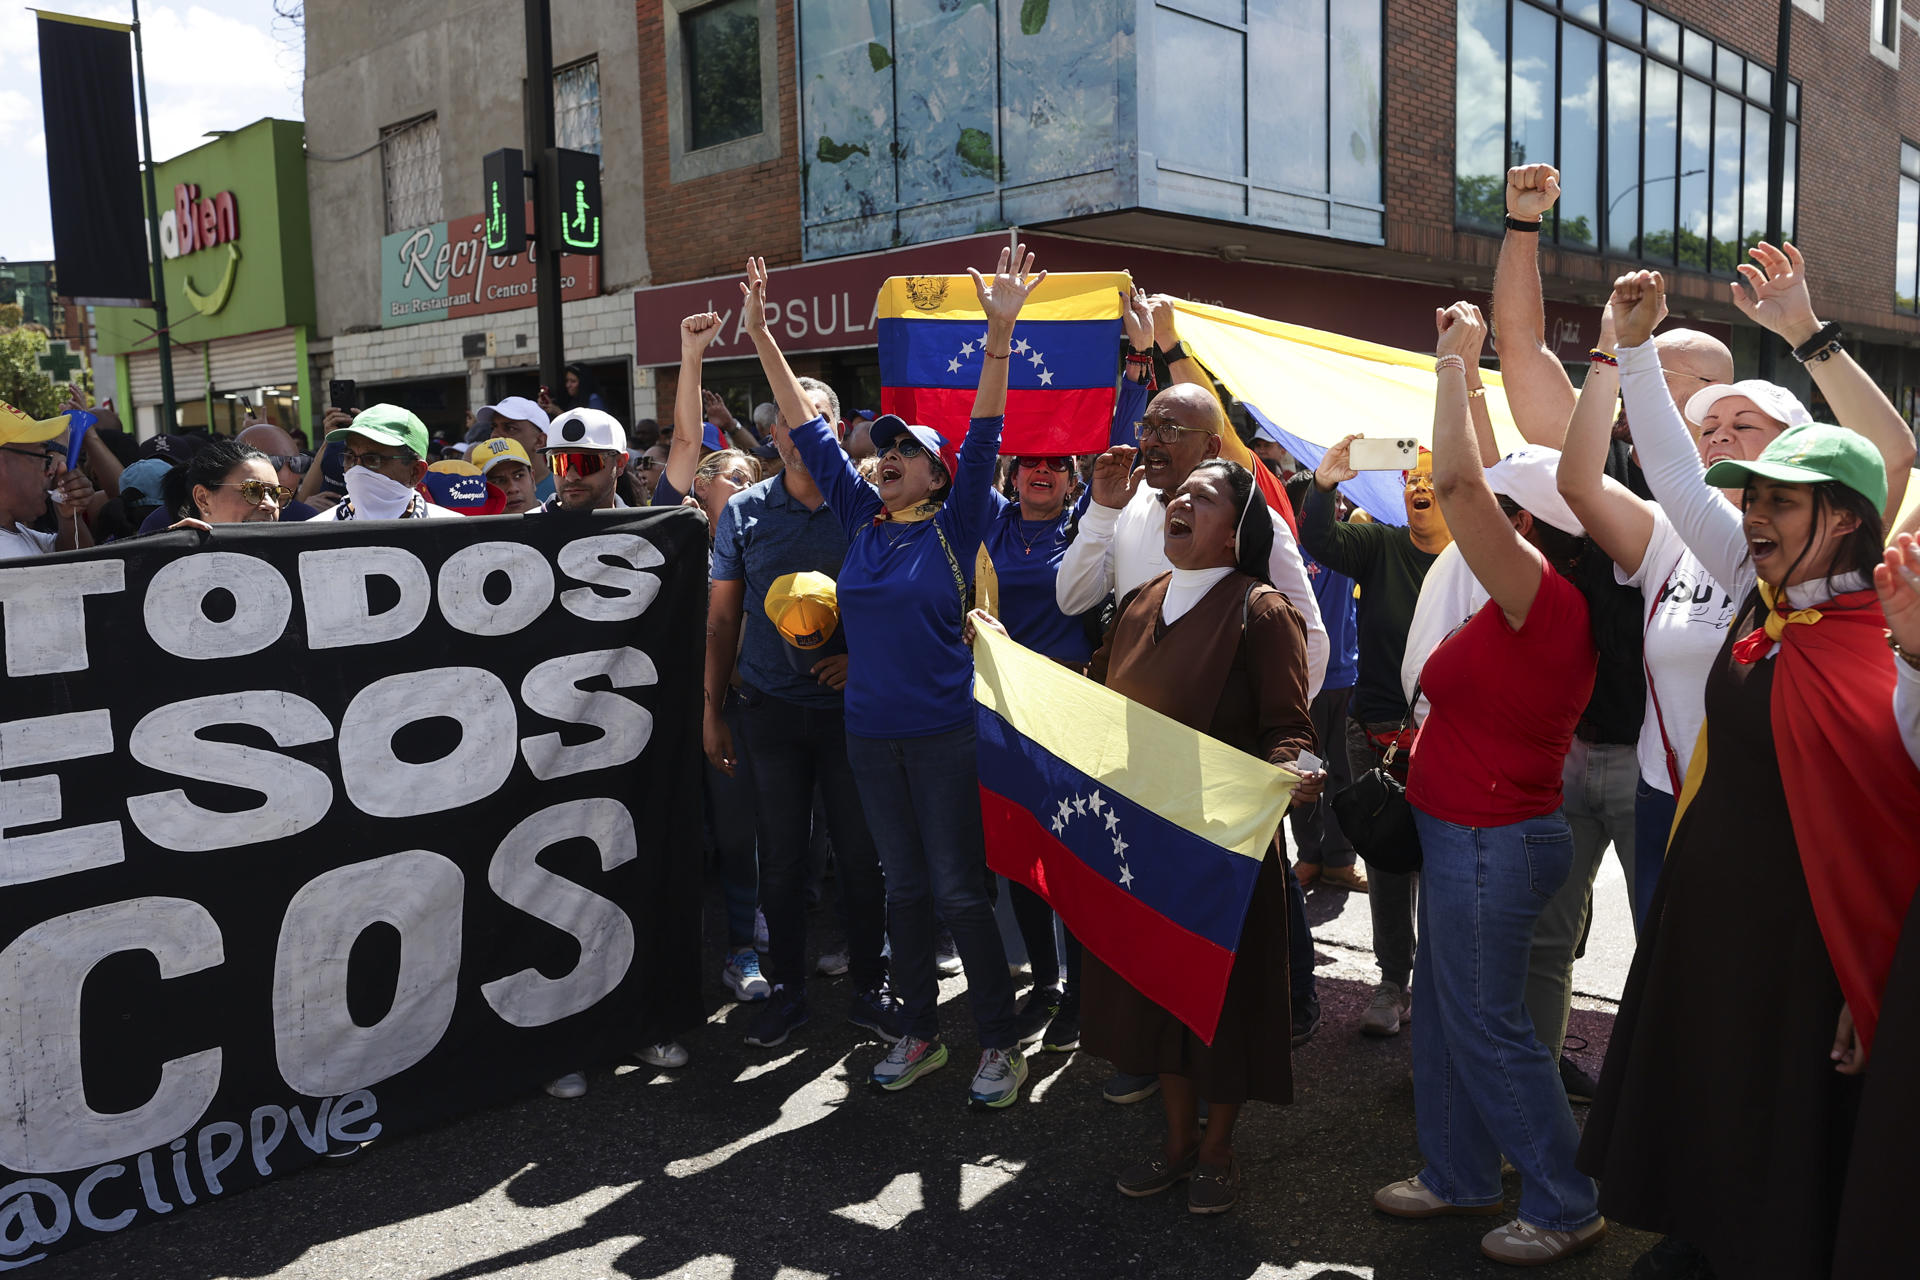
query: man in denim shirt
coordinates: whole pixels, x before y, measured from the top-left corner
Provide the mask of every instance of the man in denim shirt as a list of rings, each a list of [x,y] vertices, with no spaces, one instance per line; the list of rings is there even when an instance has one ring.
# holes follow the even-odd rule
[[[728,712],[730,697],[744,741],[739,746],[752,761],[757,782],[760,894],[770,942],[765,969],[774,989],[747,1036],[748,1044],[775,1047],[806,1021],[806,881],[815,788],[823,801],[845,913],[854,994],[848,1020],[892,1043],[901,1033],[900,1018],[886,990],[884,879],[846,755],[843,705],[846,653],[821,659],[810,673],[798,669],[786,654],[789,646],[765,613],[766,592],[782,575],[810,570],[837,578],[849,545],[846,535],[789,439],[788,424],[777,418],[772,436],[785,466],[784,473],[734,495],[719,520],[713,543],[705,679],[704,744],[712,764],[731,774],[737,757]],[[814,407],[832,423],[841,420],[838,399],[822,382],[801,380]]]

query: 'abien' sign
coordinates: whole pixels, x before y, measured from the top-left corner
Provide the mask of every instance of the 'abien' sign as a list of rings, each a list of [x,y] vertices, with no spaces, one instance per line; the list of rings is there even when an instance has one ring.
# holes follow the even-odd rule
[[[231,190],[203,198],[196,184],[179,184],[175,187],[173,208],[162,212],[160,220],[160,236],[162,257],[171,260],[205,249],[237,241],[240,233],[237,199]]]

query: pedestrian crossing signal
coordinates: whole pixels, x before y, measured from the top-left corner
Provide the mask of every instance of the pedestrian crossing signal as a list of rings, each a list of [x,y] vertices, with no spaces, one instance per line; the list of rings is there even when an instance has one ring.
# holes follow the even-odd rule
[[[565,253],[599,255],[602,251],[602,217],[599,157],[588,152],[555,149],[548,151],[542,186],[547,198],[542,211],[542,226],[538,229],[544,244],[556,245]],[[557,229],[557,236],[548,237],[548,227]]]
[[[483,156],[483,176],[485,195],[483,204],[485,241],[489,253],[499,256],[520,254],[525,250],[527,239],[523,153],[516,149],[501,149]]]

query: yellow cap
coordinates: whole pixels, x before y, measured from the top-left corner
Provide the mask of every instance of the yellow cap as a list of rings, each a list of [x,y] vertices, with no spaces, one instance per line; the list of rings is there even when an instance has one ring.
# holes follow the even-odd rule
[[[0,444],[36,444],[55,439],[67,431],[69,423],[68,415],[62,414],[47,420],[37,421],[10,404],[0,401]]]
[[[439,473],[471,476],[484,474],[480,468],[469,462],[456,459],[447,459],[433,463],[429,467],[429,471]]]
[[[468,455],[469,463],[478,468],[479,473],[484,474],[500,461],[515,461],[531,468],[530,457],[520,443],[512,439],[497,436],[474,444]]]
[[[833,579],[819,572],[806,571],[783,575],[773,583],[764,601],[767,617],[789,643],[803,650],[816,649],[826,644],[836,632],[839,621],[836,586]]]

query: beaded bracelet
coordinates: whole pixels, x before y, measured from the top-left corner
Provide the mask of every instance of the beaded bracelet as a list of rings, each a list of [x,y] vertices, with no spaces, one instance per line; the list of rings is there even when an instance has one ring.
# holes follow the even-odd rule
[[[1618,368],[1618,361],[1616,356],[1596,348],[1589,351],[1590,362],[1602,364]]]
[[[1434,367],[1436,374],[1447,368],[1457,368],[1464,376],[1466,369],[1464,358],[1456,354],[1450,354],[1437,358]]]

